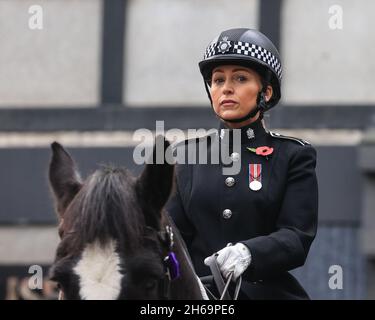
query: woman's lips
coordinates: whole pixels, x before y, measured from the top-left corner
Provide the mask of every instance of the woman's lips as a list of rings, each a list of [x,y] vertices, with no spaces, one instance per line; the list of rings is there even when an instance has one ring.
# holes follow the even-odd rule
[[[220,105],[225,107],[227,106],[229,107],[234,105],[238,103],[237,102],[233,100],[223,100],[220,104]]]

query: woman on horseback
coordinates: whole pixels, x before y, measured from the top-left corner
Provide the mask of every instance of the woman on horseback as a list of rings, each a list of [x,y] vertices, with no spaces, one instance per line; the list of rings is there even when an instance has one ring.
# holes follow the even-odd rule
[[[282,64],[278,51],[269,39],[259,31],[248,29],[230,29],[223,32],[210,43],[199,66],[213,110],[219,120],[219,129],[216,135],[209,135],[203,138],[188,140],[178,146],[192,159],[197,156],[191,150],[203,151],[205,145],[208,156],[214,154],[216,149],[228,148],[230,155],[229,163],[221,160],[217,163],[202,164],[198,162],[177,164],[175,191],[167,205],[167,210],[183,236],[197,273],[201,277],[210,274],[208,257],[216,253],[218,265],[223,277],[236,281],[241,276],[243,280],[239,299],[307,299],[308,295],[289,271],[304,264],[317,230],[318,206],[318,189],[315,171],[316,163],[316,150],[304,140],[279,134],[265,129],[262,119],[264,114],[278,103],[281,97]],[[239,165],[239,171],[232,174],[223,174],[223,169],[231,163]]]

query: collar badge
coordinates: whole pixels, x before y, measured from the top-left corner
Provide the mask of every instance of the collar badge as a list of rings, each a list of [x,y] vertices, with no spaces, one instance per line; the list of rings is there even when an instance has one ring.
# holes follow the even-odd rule
[[[255,136],[254,130],[252,128],[248,128],[246,132],[248,139],[253,139]]]

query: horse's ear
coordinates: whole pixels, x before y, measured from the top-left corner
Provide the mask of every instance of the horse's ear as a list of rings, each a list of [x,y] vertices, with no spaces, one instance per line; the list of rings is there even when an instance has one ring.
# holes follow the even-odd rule
[[[150,226],[158,228],[161,216],[161,211],[168,199],[171,193],[173,184],[174,166],[171,148],[169,142],[162,136],[157,136],[155,142],[152,156],[147,163],[145,168],[136,182],[136,188],[139,199],[143,206],[146,222]]]
[[[61,219],[63,215],[67,207],[80,189],[82,185],[78,171],[73,160],[67,151],[58,143],[55,142],[51,144],[52,152],[52,156],[49,168],[49,181],[57,202],[57,211]]]

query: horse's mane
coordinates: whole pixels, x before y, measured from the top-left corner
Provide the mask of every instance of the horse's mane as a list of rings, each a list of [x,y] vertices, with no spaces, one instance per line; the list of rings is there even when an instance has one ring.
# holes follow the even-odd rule
[[[118,243],[122,244],[126,243],[127,248],[137,246],[137,242],[133,239],[140,239],[144,219],[137,202],[134,186],[135,180],[126,169],[109,166],[103,166],[88,178],[72,203],[68,208],[66,214],[67,221],[70,226],[68,232],[70,237],[69,241],[76,251],[87,243],[91,243],[97,240],[103,245],[110,239],[118,240]]]

